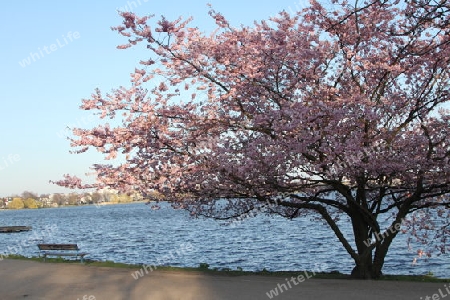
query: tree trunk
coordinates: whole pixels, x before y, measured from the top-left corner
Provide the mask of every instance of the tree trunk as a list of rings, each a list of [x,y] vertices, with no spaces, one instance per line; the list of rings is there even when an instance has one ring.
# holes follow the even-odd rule
[[[386,233],[378,235],[382,236],[382,241],[376,240],[377,244],[375,248],[372,249],[373,245],[369,243],[370,239],[360,239],[364,236],[363,234],[355,235],[355,242],[357,246],[358,252],[358,257],[355,261],[355,266],[351,274],[351,278],[362,279],[379,279],[382,275],[382,270],[387,253],[392,241],[398,232],[393,232],[389,234]],[[357,233],[360,230],[356,230]]]
[[[351,277],[357,279],[375,279],[376,277],[373,271],[373,266],[371,256],[366,256],[365,258],[361,258],[360,262],[356,262],[356,266],[353,269],[351,273]]]
[[[374,264],[375,259],[372,261],[372,255],[373,249],[371,249],[371,240],[369,234],[371,228],[359,211],[354,210],[351,216],[351,218],[356,248],[358,254],[355,260],[355,266],[351,273],[351,277],[357,279],[378,279],[381,275],[381,269],[383,264],[378,263]],[[380,260],[380,256],[375,255],[378,262],[384,262],[384,257]]]

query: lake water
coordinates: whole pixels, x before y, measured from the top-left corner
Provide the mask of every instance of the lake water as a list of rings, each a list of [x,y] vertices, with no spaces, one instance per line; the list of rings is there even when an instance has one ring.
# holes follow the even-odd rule
[[[7,234],[0,234],[0,253],[15,253],[27,256],[38,256],[37,243],[76,243],[89,254],[86,258],[96,260],[107,260],[124,263],[197,267],[201,263],[207,263],[212,268],[225,268],[249,270],[316,270],[330,271],[337,270],[343,273],[350,273],[353,266],[353,261],[327,226],[316,220],[305,218],[289,220],[276,216],[259,215],[236,224],[228,225],[211,219],[193,218],[186,211],[173,209],[167,204],[163,204],[161,210],[152,210],[141,202],[123,205],[67,207],[32,210],[10,210],[0,211],[0,226],[24,225],[33,227],[33,231]],[[399,235],[392,245],[383,270],[384,274],[425,274],[429,272],[440,278],[450,278],[450,254],[435,256],[429,259],[420,258],[413,264],[416,252],[407,248],[406,235]]]

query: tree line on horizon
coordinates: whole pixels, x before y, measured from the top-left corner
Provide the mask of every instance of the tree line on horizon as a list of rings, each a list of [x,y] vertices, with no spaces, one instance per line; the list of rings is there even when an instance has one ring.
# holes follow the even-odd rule
[[[113,192],[99,192],[99,191],[79,193],[74,192],[66,194],[61,193],[47,194],[43,194],[39,195],[36,193],[28,191],[24,191],[19,195],[13,195],[9,197],[0,197],[0,208],[5,209],[33,209],[51,207],[84,205],[104,203],[106,202],[111,203],[127,203],[139,200],[142,200],[142,196],[138,194],[121,194]]]

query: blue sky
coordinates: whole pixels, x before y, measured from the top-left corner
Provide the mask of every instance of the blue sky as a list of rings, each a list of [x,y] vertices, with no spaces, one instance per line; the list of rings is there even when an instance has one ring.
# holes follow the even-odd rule
[[[186,1],[176,0],[158,1],[154,0],[66,1],[39,1],[23,0],[2,2],[3,15],[0,21],[0,35],[3,45],[0,50],[0,78],[1,96],[0,121],[0,197],[20,194],[26,190],[38,193],[67,192],[71,191],[49,183],[49,180],[60,180],[63,174],[84,175],[93,163],[103,162],[102,156],[93,151],[80,155],[70,154],[69,141],[63,137],[67,135],[67,126],[92,127],[98,123],[90,114],[79,109],[81,99],[88,98],[97,86],[105,93],[116,87],[129,84],[129,75],[140,60],[146,57],[144,50],[135,49],[117,50],[115,46],[124,43],[124,38],[109,29],[122,23],[116,9],[130,10],[141,15],[153,14],[157,16],[164,15],[170,20],[182,16],[193,16],[195,25],[205,31],[214,29],[214,23],[208,15],[207,3],[211,3],[214,9],[224,14],[234,26],[251,25],[254,20],[266,19],[282,10],[295,11],[307,6],[308,0],[247,0],[243,1],[203,0]]]

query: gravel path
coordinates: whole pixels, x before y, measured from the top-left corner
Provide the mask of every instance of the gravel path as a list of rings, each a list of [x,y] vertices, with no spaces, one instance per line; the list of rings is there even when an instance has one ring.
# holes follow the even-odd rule
[[[131,300],[135,299],[168,300],[184,300],[193,299],[197,300],[244,299],[326,299],[335,300],[344,299],[348,300],[409,299],[438,300],[446,298],[450,293],[450,284],[378,281],[336,280],[307,278],[309,274],[300,274],[296,279],[271,276],[228,276],[208,275],[192,272],[168,272],[148,269],[148,274],[143,271],[143,277],[137,276],[136,269],[109,268],[88,266],[78,264],[44,263],[32,261],[6,259],[0,262],[0,300],[27,299],[51,300],[55,299],[92,300]]]

